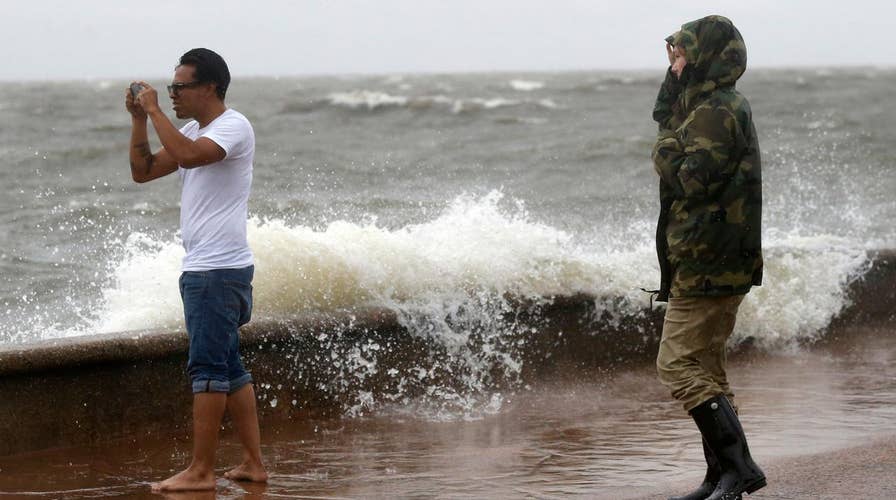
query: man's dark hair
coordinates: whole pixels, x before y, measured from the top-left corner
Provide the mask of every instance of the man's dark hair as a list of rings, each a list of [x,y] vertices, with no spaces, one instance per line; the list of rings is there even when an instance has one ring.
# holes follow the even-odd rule
[[[182,55],[178,65],[189,65],[195,68],[194,76],[197,81],[204,83],[212,82],[216,84],[216,92],[219,98],[223,101],[230,82],[230,73],[226,63],[222,57],[214,51],[204,48],[194,48]]]

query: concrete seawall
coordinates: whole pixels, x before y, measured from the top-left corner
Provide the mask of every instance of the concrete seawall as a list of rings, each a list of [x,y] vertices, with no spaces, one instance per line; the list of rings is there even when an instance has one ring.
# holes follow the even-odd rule
[[[187,340],[183,332],[141,331],[54,340],[0,347],[0,456],[50,448],[83,445],[140,433],[171,433],[186,430],[192,400],[185,371]],[[340,414],[351,394],[360,390],[376,394],[391,383],[383,376],[373,374],[356,381],[337,380],[331,361],[363,342],[375,341],[381,347],[376,356],[380,373],[405,370],[433,348],[426,339],[409,333],[390,310],[370,309],[253,322],[242,329],[241,340],[246,362],[258,384],[262,420]],[[514,313],[518,320],[533,326],[534,333],[528,337],[521,355],[524,380],[532,380],[565,370],[597,371],[650,360],[655,353],[662,320],[662,308],[614,321],[596,317],[592,296],[558,297],[548,306],[521,304]],[[836,319],[826,340],[837,339],[837,326],[846,322],[893,323],[896,297],[896,252],[875,253],[873,267],[864,279],[850,285],[855,304]]]

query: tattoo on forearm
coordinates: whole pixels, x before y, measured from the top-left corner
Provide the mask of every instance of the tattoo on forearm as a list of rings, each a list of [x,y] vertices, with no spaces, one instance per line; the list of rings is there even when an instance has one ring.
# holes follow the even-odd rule
[[[149,173],[153,164],[154,157],[153,156],[148,142],[145,142],[134,145],[134,148],[137,154],[142,158],[143,158],[146,166],[145,169],[147,174]],[[133,162],[132,165],[133,168]]]

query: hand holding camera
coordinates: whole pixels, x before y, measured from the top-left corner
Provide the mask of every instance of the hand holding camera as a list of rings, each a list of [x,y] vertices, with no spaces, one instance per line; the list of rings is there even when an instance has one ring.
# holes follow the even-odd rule
[[[159,109],[157,93],[153,87],[144,81],[131,82],[127,92],[126,101],[126,105],[129,112],[136,117],[140,117]]]
[[[144,88],[140,83],[132,82],[128,90],[126,90],[126,100],[125,102],[127,111],[135,118],[140,119],[144,119],[148,116],[145,111],[137,99],[139,94]]]
[[[130,85],[130,91],[133,98],[136,99],[138,95],[144,88],[144,86],[139,83],[133,81]]]

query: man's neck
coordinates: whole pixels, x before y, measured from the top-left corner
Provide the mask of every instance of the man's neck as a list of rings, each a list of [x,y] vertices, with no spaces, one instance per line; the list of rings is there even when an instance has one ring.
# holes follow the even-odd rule
[[[227,110],[226,105],[221,101],[215,101],[209,105],[209,106],[196,116],[194,118],[198,123],[201,129],[205,127]]]

